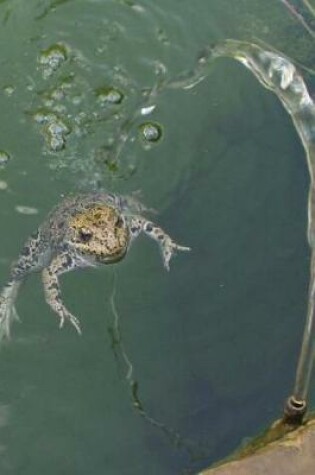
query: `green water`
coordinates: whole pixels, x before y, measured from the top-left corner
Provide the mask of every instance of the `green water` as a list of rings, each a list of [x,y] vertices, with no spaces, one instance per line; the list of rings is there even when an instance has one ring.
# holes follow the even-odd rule
[[[192,89],[162,88],[165,82],[190,76],[208,45],[225,38],[267,42],[309,68],[314,66],[314,41],[277,1],[196,0],[131,1],[81,0],[1,0],[0,5],[0,146],[11,158],[2,168],[0,198],[1,233],[0,280],[6,282],[10,263],[16,257],[25,238],[36,228],[51,207],[67,192],[104,187],[122,194],[140,189],[145,203],[159,212],[154,218],[181,244],[192,246],[192,252],[175,257],[167,274],[155,246],[141,236],[125,259],[115,267],[75,272],[62,278],[65,303],[82,321],[83,335],[80,339],[70,326],[60,332],[55,318],[44,301],[39,275],[30,276],[19,297],[18,310],[22,323],[14,324],[12,341],[0,349],[0,474],[135,475],[191,474],[221,458],[280,415],[285,397],[291,392],[306,309],[309,256],[305,234],[308,178],[303,150],[290,119],[275,96],[263,89],[249,72],[232,60],[218,60],[208,76]],[[146,121],[160,124],[163,137],[156,143],[144,142],[140,128]],[[157,88],[154,112],[145,117],[135,113],[146,101],[145,91]],[[117,103],[105,97],[109,90],[120,94]],[[35,213],[19,213],[20,205]],[[312,84],[312,75],[305,77]]]

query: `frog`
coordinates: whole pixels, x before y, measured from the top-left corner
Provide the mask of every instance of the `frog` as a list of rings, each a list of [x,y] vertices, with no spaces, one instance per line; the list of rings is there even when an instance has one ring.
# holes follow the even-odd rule
[[[27,239],[17,259],[11,266],[11,271],[8,281],[0,293],[0,338],[10,338],[11,323],[18,318],[15,305],[19,290],[24,280],[32,273],[37,272],[41,273],[46,303],[50,306],[59,319],[59,328],[63,328],[66,321],[74,327],[78,334],[82,334],[80,320],[68,310],[63,301],[59,277],[66,272],[89,267],[98,267],[105,265],[115,264],[124,259],[135,239],[142,233],[155,241],[159,247],[165,269],[169,272],[171,258],[178,251],[190,251],[190,247],[179,245],[159,226],[145,216],[150,210],[134,195],[120,195],[106,191],[83,193],[67,196],[50,212],[45,220],[31,236]]]

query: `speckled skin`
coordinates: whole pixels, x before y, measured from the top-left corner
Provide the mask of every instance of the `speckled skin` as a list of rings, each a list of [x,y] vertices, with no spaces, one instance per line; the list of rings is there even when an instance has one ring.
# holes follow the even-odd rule
[[[133,197],[120,196],[108,193],[92,193],[68,197],[50,213],[47,219],[27,241],[24,246],[17,261],[13,264],[10,279],[0,294],[0,336],[9,336],[10,324],[16,313],[14,305],[20,285],[28,274],[41,271],[46,300],[50,307],[59,315],[61,328],[66,319],[81,333],[79,320],[67,310],[63,303],[59,283],[58,276],[73,269],[115,263],[122,259],[126,254],[132,242],[142,231],[158,243],[161,250],[165,267],[169,271],[169,262],[175,250],[188,251],[188,247],[179,246],[159,227],[141,215],[147,209]]]

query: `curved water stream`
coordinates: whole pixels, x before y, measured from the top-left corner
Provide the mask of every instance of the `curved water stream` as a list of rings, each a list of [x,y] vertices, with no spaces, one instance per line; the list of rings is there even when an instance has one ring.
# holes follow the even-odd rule
[[[315,356],[315,279],[315,183],[315,104],[308,91],[303,78],[289,59],[271,51],[265,51],[257,45],[232,41],[227,42],[214,48],[213,57],[230,56],[238,60],[254,73],[263,86],[273,91],[278,97],[290,115],[303,144],[305,150],[310,178],[310,184],[308,206],[308,241],[312,251],[309,290],[308,310],[303,341],[297,372],[293,395],[298,407],[306,400]]]

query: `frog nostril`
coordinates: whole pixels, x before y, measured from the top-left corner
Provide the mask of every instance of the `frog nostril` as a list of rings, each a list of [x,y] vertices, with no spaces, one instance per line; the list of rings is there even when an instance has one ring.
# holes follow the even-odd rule
[[[82,228],[80,229],[79,230],[79,237],[82,242],[86,242],[90,241],[93,235],[93,233],[87,228]]]

